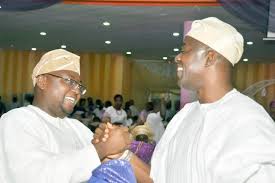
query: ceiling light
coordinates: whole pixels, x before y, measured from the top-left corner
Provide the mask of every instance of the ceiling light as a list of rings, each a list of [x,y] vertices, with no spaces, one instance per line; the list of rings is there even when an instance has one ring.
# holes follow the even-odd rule
[[[45,32],[40,32],[40,35],[44,36],[48,33]]]
[[[106,44],[111,44],[111,41],[105,41]]]
[[[2,8],[0,5],[0,10]]]
[[[180,34],[178,32],[174,32],[173,35],[174,37],[178,37]]]
[[[167,57],[163,57],[163,60],[167,60],[168,58]]]
[[[247,62],[249,60],[246,58],[244,58],[243,61]]]
[[[126,52],[127,55],[130,55],[133,54],[129,51]]]
[[[253,42],[252,41],[248,41],[247,44],[248,45],[253,45]]]
[[[61,45],[61,48],[65,49],[66,47],[66,45]]]
[[[102,25],[106,26],[110,26],[110,23],[106,21],[102,23],[104,24]]]
[[[35,48],[31,48],[32,51],[36,51],[38,49]]]
[[[174,52],[178,52],[180,50],[178,48],[174,48],[173,50]]]

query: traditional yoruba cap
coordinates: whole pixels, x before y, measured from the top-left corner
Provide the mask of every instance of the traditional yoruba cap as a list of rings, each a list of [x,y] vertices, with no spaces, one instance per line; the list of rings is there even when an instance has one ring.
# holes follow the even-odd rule
[[[233,66],[239,61],[243,53],[243,47],[244,41],[242,35],[232,26],[214,17],[210,17],[201,20],[197,20],[193,21],[191,29],[187,34],[186,36],[189,36],[205,44],[216,51],[220,54],[224,56],[228,61],[232,63]]]
[[[136,138],[136,136],[141,135],[147,135],[150,142],[151,141],[153,140],[153,133],[151,129],[146,125],[139,125],[137,126],[130,131],[134,140]]]
[[[52,72],[54,71],[63,70],[68,70],[73,71],[79,74],[80,76],[80,58],[79,56],[65,50],[61,49],[57,49],[48,52],[42,56],[40,60],[35,67],[32,74],[33,86],[35,86],[36,82],[36,77],[39,75]]]

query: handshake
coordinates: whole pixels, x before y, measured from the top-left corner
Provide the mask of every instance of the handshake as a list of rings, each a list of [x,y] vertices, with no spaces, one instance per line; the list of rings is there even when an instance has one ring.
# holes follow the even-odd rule
[[[129,160],[130,158],[130,154],[126,150],[130,148],[131,140],[129,130],[127,127],[113,125],[110,123],[102,123],[96,130],[93,138],[92,143],[97,151],[98,154],[101,161],[104,162],[112,159],[116,159],[121,158]]]

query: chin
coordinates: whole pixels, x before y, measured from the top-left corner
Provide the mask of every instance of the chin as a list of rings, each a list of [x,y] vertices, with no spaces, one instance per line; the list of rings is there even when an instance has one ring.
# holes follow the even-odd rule
[[[70,109],[62,108],[63,110],[64,116],[66,116],[70,115],[73,111],[73,109]]]

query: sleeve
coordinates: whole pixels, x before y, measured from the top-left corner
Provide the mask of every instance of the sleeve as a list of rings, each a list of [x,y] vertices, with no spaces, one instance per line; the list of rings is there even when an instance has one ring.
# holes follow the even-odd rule
[[[43,132],[39,132],[35,129],[36,123],[28,123],[28,122],[26,117],[18,118],[11,116],[1,119],[2,127],[2,132],[1,137],[3,140],[3,145],[7,176],[15,183],[19,183],[23,182],[30,183],[77,183],[87,181],[91,175],[91,173],[100,163],[95,148],[91,145],[84,148],[78,151],[71,153],[58,154],[49,151],[48,147],[50,145],[50,139],[46,142]],[[33,118],[27,118],[34,120]]]
[[[215,176],[215,183],[260,183],[270,183],[274,182],[275,178],[275,126],[273,122],[267,117],[262,117],[258,115],[251,114],[244,117],[238,116],[241,118],[236,122],[234,129],[227,129],[233,131],[228,137],[217,158],[217,165],[213,173]]]
[[[275,179],[275,161],[273,164],[269,163],[259,166],[259,168],[255,173],[255,174],[251,176],[246,183],[274,183]]]

